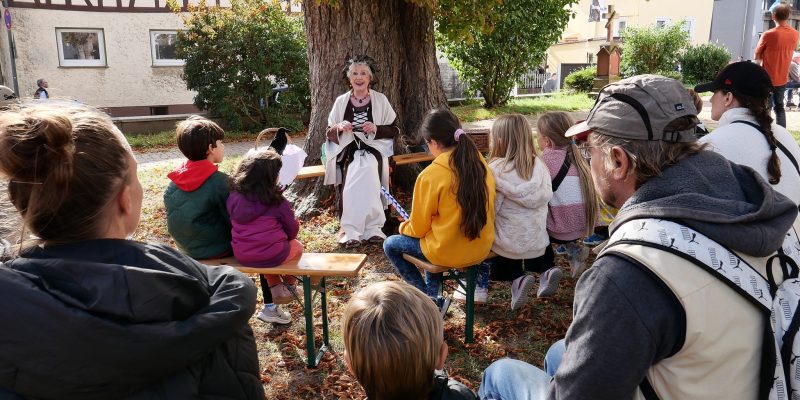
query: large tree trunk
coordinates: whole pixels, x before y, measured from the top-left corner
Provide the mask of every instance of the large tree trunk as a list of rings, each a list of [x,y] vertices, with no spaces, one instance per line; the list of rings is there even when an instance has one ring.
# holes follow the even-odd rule
[[[367,55],[375,59],[378,69],[375,74],[376,81],[372,88],[386,95],[397,114],[402,134],[395,142],[395,154],[407,153],[407,145],[419,144],[418,128],[423,117],[432,108],[447,107],[435,52],[432,11],[400,0],[371,1],[367,0],[342,0],[336,8],[313,1],[303,1],[303,8],[307,38],[312,108],[305,150],[308,154],[307,165],[320,164],[320,149],[325,140],[324,133],[327,126],[327,118],[336,97],[349,90],[341,75],[345,61],[354,56]],[[330,188],[323,187],[321,178],[296,182],[292,189],[298,214],[309,215],[331,194]],[[395,172],[394,181],[401,186],[411,188],[419,168],[409,167]]]

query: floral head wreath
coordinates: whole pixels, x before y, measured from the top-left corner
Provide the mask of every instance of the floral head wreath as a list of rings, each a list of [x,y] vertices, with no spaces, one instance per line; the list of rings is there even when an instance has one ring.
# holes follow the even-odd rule
[[[370,83],[373,87],[378,81],[377,76],[378,69],[376,63],[374,59],[366,55],[359,55],[351,58],[345,61],[344,69],[343,67],[342,72],[342,78],[346,86],[349,86],[349,76],[348,76],[350,69],[353,64],[362,64],[367,66],[370,70],[372,77]]]

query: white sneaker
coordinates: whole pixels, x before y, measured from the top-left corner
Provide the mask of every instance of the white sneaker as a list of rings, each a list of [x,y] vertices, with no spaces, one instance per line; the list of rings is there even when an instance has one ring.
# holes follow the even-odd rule
[[[587,261],[589,254],[590,250],[586,247],[582,246],[576,246],[577,248],[572,250],[569,254],[569,260],[571,268],[571,273],[572,277],[577,279],[588,266]]]
[[[473,303],[476,304],[486,304],[488,297],[488,288],[475,287]],[[466,281],[460,281],[463,286],[459,285],[456,289],[453,294],[453,299],[462,302],[466,302],[466,294],[464,288],[466,285]]]
[[[261,312],[257,316],[258,319],[264,322],[278,324],[289,324],[292,322],[291,315],[276,305],[265,305]]]
[[[557,267],[553,267],[543,273],[540,277],[540,283],[539,287],[537,291],[537,297],[541,298],[546,297],[550,297],[554,295],[557,291],[559,282],[563,276],[563,272]]]
[[[512,295],[511,300],[511,310],[516,310],[522,307],[526,304],[528,297],[528,293],[535,283],[535,278],[529,275],[523,275],[514,280],[511,285],[511,291]]]

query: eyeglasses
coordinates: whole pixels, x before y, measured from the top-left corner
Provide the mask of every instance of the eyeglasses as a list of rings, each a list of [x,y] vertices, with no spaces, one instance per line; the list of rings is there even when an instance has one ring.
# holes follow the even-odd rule
[[[582,146],[578,146],[578,149],[580,154],[587,162],[591,162],[591,154],[590,149],[593,148],[597,148],[601,146],[599,146],[580,145]]]

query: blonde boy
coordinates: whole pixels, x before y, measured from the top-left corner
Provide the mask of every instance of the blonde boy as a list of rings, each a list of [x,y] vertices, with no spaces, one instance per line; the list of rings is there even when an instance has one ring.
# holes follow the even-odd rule
[[[344,357],[349,370],[354,374],[371,400],[418,399],[478,399],[472,391],[455,380],[449,380],[441,370],[449,350],[443,338],[443,324],[438,309],[428,296],[405,282],[387,281],[373,284],[356,293],[347,305],[342,323],[345,351]]]

